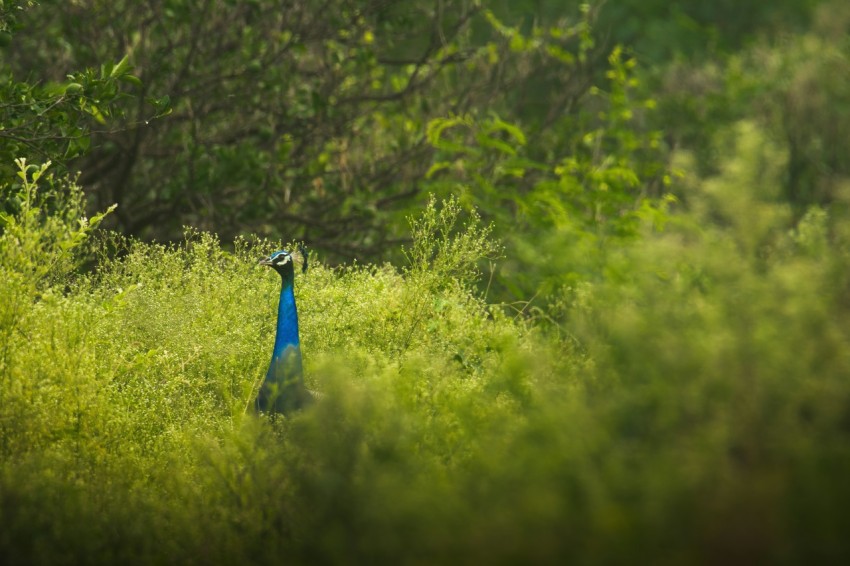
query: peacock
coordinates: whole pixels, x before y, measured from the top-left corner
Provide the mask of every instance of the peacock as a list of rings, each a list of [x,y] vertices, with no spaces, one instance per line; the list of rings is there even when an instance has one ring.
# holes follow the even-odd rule
[[[313,395],[304,385],[298,326],[298,318],[294,293],[295,259],[299,258],[302,262],[302,273],[307,271],[307,251],[301,246],[298,252],[278,251],[260,260],[259,264],[271,267],[281,275],[282,285],[279,302],[276,334],[271,362],[259,392],[256,402],[257,411],[269,414],[289,414],[308,405],[313,399]]]

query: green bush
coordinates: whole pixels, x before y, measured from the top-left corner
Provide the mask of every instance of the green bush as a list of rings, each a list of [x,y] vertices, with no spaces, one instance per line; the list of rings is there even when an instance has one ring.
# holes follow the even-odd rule
[[[847,213],[847,9],[840,1],[788,0],[728,27],[723,17],[735,4],[579,6],[568,20],[562,2],[365,2],[359,11],[347,0],[311,19],[309,3],[181,2],[96,2],[0,2],[0,51],[18,73],[0,76],[0,399],[0,564],[153,563],[848,563],[850,522],[850,232]],[[296,280],[306,381],[323,399],[295,416],[268,419],[250,409],[271,354],[280,278],[256,260],[283,245],[254,237],[226,239],[246,227],[268,234],[284,228],[326,246]],[[96,149],[86,169],[102,207],[123,192],[135,203],[120,224],[170,235],[185,218],[216,223],[222,236],[189,227],[173,244],[144,243],[97,229],[113,208],[88,216],[83,191],[62,162]],[[642,71],[627,49],[605,47],[589,23],[625,21],[637,11],[651,17],[637,36],[631,23],[611,35],[664,65]],[[131,100],[126,90],[175,93],[173,120],[148,122],[171,111],[168,97]],[[92,66],[117,49],[129,57],[69,76],[64,69]],[[400,222],[425,192],[433,194],[403,233]],[[806,34],[779,37],[812,14],[814,25]],[[328,263],[358,250],[367,255],[346,266]],[[9,34],[28,22],[34,34],[11,41]],[[399,258],[399,265],[370,263],[382,255]],[[144,11],[148,33],[133,32]]]
[[[772,143],[781,145],[786,152],[781,197],[792,205],[798,220],[810,206],[847,209],[848,176],[846,131],[850,124],[850,89],[848,81],[850,46],[847,33],[850,28],[850,8],[845,1],[822,0],[809,3],[814,20],[807,32],[783,36],[781,40],[762,39],[737,52],[698,64],[688,59],[675,61],[668,66],[647,69],[647,74],[655,77],[654,95],[659,101],[659,111],[652,117],[675,148],[694,151],[702,176],[714,175],[721,169],[726,153],[717,139],[729,126],[742,120],[755,121],[767,132]],[[688,192],[676,195],[687,200]]]
[[[227,252],[211,234],[188,231],[184,242],[167,246],[105,238],[88,244],[103,254],[109,245],[118,248],[86,275],[66,270],[28,285],[0,339],[0,523],[0,558],[5,563],[206,563],[429,562],[434,563],[841,562],[847,558],[850,386],[848,235],[844,222],[815,207],[796,225],[780,195],[782,155],[752,123],[729,131],[727,165],[718,176],[690,187],[693,213],[672,213],[663,232],[649,231],[609,247],[600,266],[606,276],[559,288],[559,301],[535,319],[509,316],[474,291],[478,261],[500,253],[487,229],[455,201],[430,206],[414,222],[406,269],[371,264],[329,268],[319,261],[296,281],[306,378],[325,398],[293,418],[269,420],[247,411],[270,356],[279,278],[255,262],[279,244],[241,240]],[[3,259],[1,281],[31,282],[68,240],[61,230],[32,256],[8,228],[0,241]],[[27,228],[34,235],[49,235],[50,225],[76,225],[39,208],[42,221]],[[685,154],[676,163],[691,183]]]
[[[617,46],[609,55],[604,86],[591,87],[581,110],[557,117],[551,131],[537,130],[533,135],[493,114],[487,117],[455,116],[430,121],[427,136],[435,151],[434,161],[426,177],[426,188],[443,196],[458,194],[466,206],[476,208],[499,228],[508,253],[490,290],[494,299],[527,305],[529,298],[537,298],[537,304],[546,306],[564,285],[602,278],[607,252],[640,236],[647,225],[662,226],[674,197],[666,194],[671,181],[661,147],[660,132],[645,129],[646,114],[652,112],[654,100],[640,98],[635,72],[636,62]],[[515,30],[509,30],[527,52],[536,53],[554,47],[538,37],[542,32],[536,28],[532,37],[524,37]],[[571,72],[580,59],[589,56],[589,46],[569,62],[559,61],[565,73]],[[572,32],[588,41],[587,29]]]

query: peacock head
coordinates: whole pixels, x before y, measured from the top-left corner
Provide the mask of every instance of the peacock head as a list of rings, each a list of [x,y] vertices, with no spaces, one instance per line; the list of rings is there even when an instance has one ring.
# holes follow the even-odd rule
[[[259,264],[271,267],[277,271],[280,275],[286,279],[292,279],[294,276],[294,266],[295,262],[301,263],[303,273],[307,271],[307,250],[302,244],[295,253],[283,250],[275,252],[268,257],[259,259]]]

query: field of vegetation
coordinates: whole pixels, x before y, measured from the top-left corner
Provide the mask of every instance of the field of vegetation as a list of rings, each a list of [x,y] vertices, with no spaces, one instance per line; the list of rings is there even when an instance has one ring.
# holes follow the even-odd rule
[[[7,564],[549,564],[841,564],[850,562],[850,54],[850,11],[843,1],[783,0],[771,3],[749,2],[654,2],[286,0],[61,2],[0,1],[0,563]],[[302,241],[311,249],[311,268],[295,277],[305,378],[322,399],[294,416],[270,418],[250,410],[271,356],[280,278],[257,259]]]

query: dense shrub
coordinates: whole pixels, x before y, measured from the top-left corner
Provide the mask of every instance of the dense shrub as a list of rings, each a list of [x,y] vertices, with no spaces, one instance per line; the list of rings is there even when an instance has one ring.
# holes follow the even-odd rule
[[[627,49],[602,47],[589,26],[597,7],[583,4],[573,24],[563,19],[558,3],[415,3],[436,27],[420,27],[392,2],[370,2],[362,18],[329,9],[318,35],[299,44],[312,22],[255,2],[157,2],[152,27],[191,19],[194,26],[178,27],[179,61],[238,36],[245,50],[205,59],[187,85],[243,67],[244,77],[269,79],[236,104],[263,105],[282,84],[263,64],[286,58],[328,97],[292,89],[297,105],[276,98],[279,123],[313,142],[317,131],[299,127],[318,116],[322,141],[298,155],[293,178],[268,157],[291,155],[293,138],[248,126],[238,148],[218,136],[236,115],[207,98],[223,121],[199,137],[193,128],[210,125],[189,96],[174,102],[174,128],[139,121],[170,112],[167,99],[131,100],[120,87],[156,92],[169,70],[145,87],[126,59],[46,84],[7,77],[0,91],[0,230],[0,561],[4,564],[149,563],[847,563],[850,509],[850,249],[842,126],[846,119],[846,9],[836,3],[786,0],[769,34],[720,27],[726,4],[700,11],[684,3],[644,36],[669,36],[675,61],[644,74]],[[270,354],[280,279],[256,260],[283,245],[252,236],[228,241],[191,227],[168,245],[138,241],[98,229],[112,209],[87,217],[82,189],[61,163],[101,142],[100,155],[124,156],[107,169],[133,154],[133,145],[108,145],[153,133],[144,151],[191,147],[191,161],[172,151],[175,169],[138,162],[132,187],[159,212],[126,211],[149,223],[171,210],[165,233],[212,202],[205,194],[179,213],[187,176],[210,195],[222,189],[240,212],[230,229],[273,215],[262,179],[313,187],[295,197],[301,212],[320,209],[328,239],[296,281],[306,382],[324,397],[295,416],[266,418],[249,410]],[[0,34],[47,13],[46,33],[14,47],[40,60],[55,53],[98,59],[106,44],[61,43],[58,32],[89,34],[73,25],[85,5],[99,15],[149,9],[130,3],[77,3],[24,12],[32,1],[0,5]],[[159,60],[165,33],[136,49],[142,79]],[[794,14],[815,16],[815,32],[775,42]],[[112,41],[145,42],[113,31],[133,20],[112,18],[109,25],[84,20]],[[418,193],[434,193],[401,234],[397,220]],[[357,251],[399,258],[396,265],[363,258],[335,267],[329,262]],[[456,80],[475,91],[435,102],[431,93]],[[371,93],[339,115],[336,94]],[[308,214],[274,226],[306,234]],[[368,97],[407,85],[406,95],[377,103]],[[341,130],[374,134],[361,146],[349,145]],[[54,166],[19,158],[23,149],[54,158]],[[212,20],[192,19],[196,9],[228,7]],[[423,52],[428,55],[411,67],[388,57]],[[369,172],[366,193],[350,192],[355,175]],[[428,48],[428,38],[454,25],[454,34]],[[611,22],[634,11],[626,3],[609,13]],[[218,83],[228,97],[249,82]],[[125,130],[92,132],[112,118]],[[91,169],[100,186],[124,187]],[[403,170],[388,155],[416,157]],[[528,17],[518,26],[504,18],[517,10]],[[757,10],[749,21],[769,20],[770,10]],[[282,21],[304,34],[278,34]],[[640,13],[669,9],[649,2]],[[701,40],[727,33],[715,47]],[[310,15],[310,2],[290,3]],[[220,28],[233,36],[194,32]],[[715,60],[709,54],[743,46]]]
[[[650,233],[606,254],[604,277],[565,288],[549,319],[513,318],[486,304],[474,288],[476,260],[499,253],[474,216],[461,223],[458,203],[433,204],[414,225],[407,269],[363,264],[331,269],[319,262],[296,282],[308,383],[326,394],[322,402],[293,418],[270,421],[246,412],[269,356],[278,278],[255,264],[271,243],[239,241],[230,253],[212,235],[188,231],[184,243],[166,246],[106,239],[93,248],[124,250],[82,278],[69,273],[17,293],[18,309],[4,311],[0,483],[1,554],[5,563],[295,562],[681,562],[838,560],[847,556],[849,448],[848,264],[845,229],[816,208],[788,232],[788,207],[776,199],[778,177],[748,166],[770,150],[753,126],[741,125],[727,172],[695,189],[696,213],[674,215],[662,233]],[[19,260],[27,251],[8,229],[2,239],[3,283],[32,279]],[[47,239],[36,260],[49,263],[68,239],[61,234]],[[30,234],[45,234],[47,223],[29,225]],[[754,171],[761,175],[763,190],[752,191]]]

